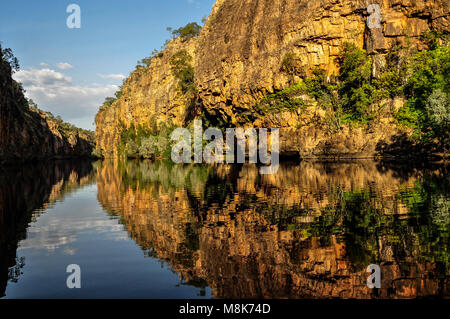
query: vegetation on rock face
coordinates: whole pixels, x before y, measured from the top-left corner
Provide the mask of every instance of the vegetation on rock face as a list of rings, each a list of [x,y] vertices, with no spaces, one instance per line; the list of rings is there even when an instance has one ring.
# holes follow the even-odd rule
[[[45,113],[46,119],[56,124],[57,124],[57,128],[61,135],[67,138],[74,135],[83,135],[90,143],[95,144],[95,139],[94,132],[90,130],[79,128],[72,124],[64,121],[60,116],[55,116],[50,112],[45,112],[38,109],[36,104],[32,100],[28,100],[31,107],[35,109],[39,112]]]
[[[11,49],[9,48],[2,49],[1,46],[1,41],[0,43],[0,55],[2,59],[5,63],[8,63],[13,71],[18,71],[20,68],[19,62],[17,58],[14,55]]]
[[[185,50],[181,50],[176,53],[171,57],[170,62],[171,68],[174,75],[179,81],[179,86],[184,94],[187,96],[192,96],[196,93],[196,88],[194,80],[194,68],[192,65],[192,56]]]
[[[193,23],[189,23],[183,27],[181,27],[177,29],[172,31],[172,35],[176,37],[182,37],[186,39],[189,39],[198,36],[202,28],[202,27],[195,22],[191,22]]]
[[[304,93],[303,86],[300,84],[296,84],[278,92],[271,94],[266,96],[262,99],[254,106],[252,110],[242,112],[241,116],[245,118],[248,121],[254,121],[259,117],[264,116],[267,114],[284,112],[287,111],[292,112],[296,111],[300,108],[304,108],[306,105],[302,97]]]
[[[422,143],[436,138],[442,147],[446,148],[450,146],[449,132],[450,114],[450,49],[447,43],[439,44],[435,37],[431,37],[428,49],[421,51],[412,51],[406,48],[394,47],[384,56],[385,63],[376,76],[374,75],[372,58],[365,50],[361,49],[350,43],[345,43],[338,58],[339,72],[336,76],[327,77],[324,70],[315,69],[310,77],[305,77],[300,82],[281,91],[268,95],[261,100],[249,112],[244,112],[243,117],[248,121],[252,121],[260,114],[289,111],[294,111],[306,105],[302,100],[302,94],[306,94],[315,99],[327,112],[328,123],[333,131],[339,130],[342,125],[350,123],[370,125],[371,121],[384,111],[384,101],[398,97],[402,97],[408,101],[398,112],[394,114],[399,124],[411,127],[417,131],[415,135]],[[283,60],[281,70],[288,74],[293,75],[297,73],[295,66],[295,55],[287,54]]]
[[[172,124],[162,124],[159,130],[155,122],[152,128],[141,125],[136,126],[132,125],[127,129],[122,121],[119,126],[120,136],[118,148],[119,155],[128,158],[143,158],[145,159],[170,158],[171,144],[170,136],[174,128]]]
[[[41,111],[32,99],[27,100],[24,95],[25,92],[21,84],[13,80],[12,73],[19,69],[19,62],[10,49],[4,49],[0,48],[0,109],[2,117],[2,122],[0,126],[0,161],[30,160],[59,157],[83,157],[91,156],[92,150],[95,143],[94,132],[78,128],[71,124],[63,121],[59,116],[55,117],[52,113]]]

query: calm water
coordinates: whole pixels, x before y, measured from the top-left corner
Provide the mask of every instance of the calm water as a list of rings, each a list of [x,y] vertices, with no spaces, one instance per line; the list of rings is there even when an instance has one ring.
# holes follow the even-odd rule
[[[450,179],[446,166],[415,168],[411,165],[393,166],[366,161],[347,163],[284,163],[276,175],[260,175],[257,167],[252,165],[232,166],[175,165],[163,162],[106,162],[58,162],[0,170],[0,297],[9,298],[377,298],[450,297]],[[366,267],[371,264],[380,264],[383,273],[381,289],[371,290],[366,287]],[[70,290],[66,285],[66,267],[71,264],[80,264],[82,288]]]

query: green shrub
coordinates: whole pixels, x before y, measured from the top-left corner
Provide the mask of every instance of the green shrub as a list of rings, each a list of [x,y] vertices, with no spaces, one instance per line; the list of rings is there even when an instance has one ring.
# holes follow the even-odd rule
[[[339,90],[339,94],[342,100],[343,109],[347,112],[351,113],[354,119],[363,119],[370,114],[368,107],[375,102],[374,94],[375,88],[372,82],[372,60],[366,53],[364,50],[358,48],[353,44],[346,43],[344,46],[343,51],[338,60],[340,68],[338,78],[340,83]]]
[[[379,97],[384,98],[393,98],[398,96],[402,96],[404,92],[404,87],[406,83],[407,74],[407,66],[402,56],[402,48],[398,46],[388,51],[385,57],[386,63],[385,67],[381,71],[380,75],[374,79],[374,83],[376,87],[379,91]]]
[[[191,22],[193,23],[189,23],[183,27],[179,27],[181,28],[172,31],[172,35],[176,37],[180,36],[186,39],[189,39],[198,36],[200,32],[202,27],[195,22]]]
[[[326,74],[325,70],[324,70],[317,68],[313,70],[313,76],[309,77],[304,80],[305,87],[304,88],[305,93],[306,93],[312,97],[318,99],[324,94],[330,93],[329,92],[329,88],[326,83]]]
[[[299,95],[303,94],[303,88],[302,83],[298,83],[285,89],[275,93],[267,95],[254,105],[252,109],[243,111],[241,115],[247,122],[251,122],[255,120],[258,114],[264,116],[264,115],[278,113],[288,111],[296,111],[300,108],[305,108],[306,106],[303,100],[303,98]]]
[[[157,144],[157,138],[153,136],[152,136],[144,138],[141,142],[141,146],[139,148],[139,155],[144,158],[147,159],[151,159],[155,157],[158,151]]]
[[[408,74],[409,78],[406,87],[406,95],[408,99],[414,99],[414,107],[420,109],[424,108],[429,97],[436,89],[440,89],[444,92],[450,92],[450,47],[446,46],[436,46],[434,49],[421,51],[414,55],[410,60],[409,70]]]
[[[139,148],[139,154],[142,158],[149,159],[153,159],[159,157],[163,157],[165,156],[170,145],[168,137],[164,136],[150,136],[142,139],[141,144]]]
[[[0,60],[5,63],[9,64],[9,65],[13,71],[18,71],[20,68],[19,62],[17,58],[14,55],[11,49],[10,48],[2,49],[1,44],[0,42]]]
[[[445,94],[441,89],[435,89],[428,99],[427,101],[426,108],[430,115],[431,120],[438,126],[444,128],[450,128],[450,108],[449,93]]]
[[[396,118],[400,124],[406,125],[415,129],[415,137],[421,139],[432,137],[438,138],[445,147],[449,147],[448,130],[448,110],[450,90],[450,50],[448,46],[442,46],[435,44],[432,49],[420,51],[409,58],[407,83],[404,90],[408,101],[399,111],[396,115]]]
[[[450,129],[450,92],[445,93],[440,89],[435,89],[428,99],[426,105],[426,109],[430,118],[432,127],[436,137],[440,140],[442,144],[446,145],[447,147],[450,146],[450,139],[449,135]]]
[[[188,96],[192,96],[195,95],[196,89],[194,78],[194,68],[191,64],[192,60],[192,56],[185,50],[181,50],[176,53],[171,57],[170,61],[171,69],[174,75],[179,81],[179,85],[183,93]]]

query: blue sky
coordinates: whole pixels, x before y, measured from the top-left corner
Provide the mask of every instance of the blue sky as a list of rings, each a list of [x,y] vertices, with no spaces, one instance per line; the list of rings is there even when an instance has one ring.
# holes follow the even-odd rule
[[[121,78],[128,75],[135,67],[137,61],[150,54],[155,48],[159,49],[170,36],[167,27],[177,28],[193,21],[200,23],[202,18],[210,13],[214,0],[80,0],[76,1],[50,0],[41,1],[29,0],[21,0],[9,1],[2,0],[0,15],[0,39],[3,47],[11,47],[20,62],[21,70],[15,74],[16,80],[23,82],[27,96],[33,99],[42,109],[61,116],[65,120],[81,127],[92,129],[95,113],[105,97],[113,94],[121,82]],[[74,3],[81,7],[81,29],[69,29],[65,23],[70,13],[66,13],[67,6]]]

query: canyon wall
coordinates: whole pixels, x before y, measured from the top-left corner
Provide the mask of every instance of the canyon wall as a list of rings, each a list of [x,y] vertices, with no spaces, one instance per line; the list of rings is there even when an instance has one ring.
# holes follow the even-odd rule
[[[152,59],[150,66],[133,71],[123,86],[122,95],[112,106],[102,108],[98,113],[95,120],[97,128],[96,133],[97,146],[101,153],[107,157],[117,156],[117,147],[120,136],[120,129],[141,126],[149,128],[169,122],[173,125],[182,126],[186,124],[189,114],[189,102],[179,89],[178,84],[179,80],[174,76],[171,70],[170,60],[172,56],[182,50],[186,50],[194,59],[196,40],[173,39],[167,46],[162,54]]]
[[[129,129],[131,124],[154,125],[156,113],[157,122],[161,123],[170,119],[175,124],[189,124],[190,117],[186,117],[186,112],[207,117],[211,123],[223,126],[281,128],[281,153],[305,157],[357,158],[385,156],[384,146],[394,144],[403,136],[411,135],[411,130],[399,126],[393,118],[393,112],[399,109],[405,101],[400,98],[379,102],[386,104],[391,112],[386,112],[370,128],[342,126],[337,134],[327,129],[325,112],[316,101],[308,101],[306,108],[295,112],[285,111],[258,118],[250,123],[242,115],[268,94],[279,91],[291,85],[317,68],[325,70],[329,76],[337,75],[338,66],[337,58],[345,41],[353,43],[373,56],[373,74],[385,65],[385,55],[388,50],[398,45],[421,49],[424,45],[419,37],[428,30],[450,32],[449,3],[445,0],[422,1],[416,0],[403,1],[397,0],[272,0],[217,0],[199,36],[187,42],[181,39],[172,40],[161,58],[155,58],[144,75],[137,76],[142,72],[133,72],[124,87],[124,96],[110,107],[100,110],[96,118],[98,147],[105,156],[117,157],[117,146],[121,128]],[[189,101],[183,101],[181,92],[170,70],[170,55],[187,48],[193,58],[197,91],[196,105],[201,105],[200,109],[190,109]],[[378,4],[381,9],[381,28],[369,28],[367,22],[369,17],[368,8],[370,4]],[[295,57],[296,75],[289,75],[282,71],[283,59],[289,54]],[[395,155],[409,154],[408,150]]]
[[[90,157],[92,153],[94,142],[91,137],[82,133],[78,133],[74,132],[67,136],[61,134],[58,123],[46,116],[44,112],[32,109],[28,107],[28,103],[19,84],[12,79],[12,70],[8,62],[4,61],[0,52],[0,163],[15,163],[23,161],[57,158]]]
[[[268,93],[285,88],[292,79],[281,71],[282,60],[287,53],[294,53],[298,58],[299,68],[303,68],[306,74],[317,66],[327,70],[328,75],[337,74],[337,58],[344,42],[350,42],[367,49],[369,53],[383,53],[397,44],[407,44],[420,45],[419,37],[426,31],[435,30],[443,30],[450,31],[449,2],[445,0],[426,1],[374,0],[276,0],[272,1],[254,0],[221,0],[216,2],[211,14],[198,40],[196,60],[196,78],[201,98],[206,110],[214,114],[230,118],[233,123],[239,115],[238,108],[248,108]],[[381,9],[381,28],[370,29],[367,25],[368,16],[367,9],[370,4],[379,4]]]

